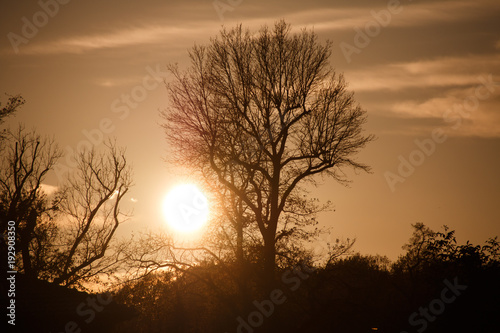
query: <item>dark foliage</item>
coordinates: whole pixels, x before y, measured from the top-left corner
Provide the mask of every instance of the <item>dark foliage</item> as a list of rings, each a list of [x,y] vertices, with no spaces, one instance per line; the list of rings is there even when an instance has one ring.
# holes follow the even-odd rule
[[[28,279],[22,274],[16,274],[16,311],[15,326],[7,325],[7,320],[3,320],[3,325],[9,327],[1,332],[9,332],[15,328],[14,332],[78,332],[82,333],[89,332],[96,333],[103,332],[109,332],[115,324],[137,315],[136,311],[114,301],[113,294],[92,294],[79,291],[41,280]],[[6,280],[2,278],[2,305],[6,304],[5,299],[8,288]]]
[[[499,244],[496,239],[490,239],[482,246],[469,244],[457,245],[453,231],[434,232],[421,224],[416,224],[414,233],[408,244],[403,247],[407,252],[392,264],[386,257],[356,254],[339,258],[321,267],[312,267],[305,264],[277,271],[275,289],[281,297],[275,297],[279,302],[271,307],[269,301],[273,296],[266,292],[259,279],[258,270],[246,269],[249,279],[254,282],[244,296],[229,275],[238,273],[241,268],[234,265],[206,264],[179,274],[168,271],[149,275],[141,280],[128,284],[118,292],[117,301],[136,308],[140,315],[117,328],[116,332],[370,332],[376,328],[378,332],[493,332],[500,323],[497,315],[500,309],[500,269]],[[255,327],[243,325],[240,322],[259,324],[260,317],[262,323]],[[257,303],[263,306],[262,315],[257,315],[258,307]],[[429,320],[421,313],[428,307]],[[449,285],[456,285],[458,289],[451,291]]]

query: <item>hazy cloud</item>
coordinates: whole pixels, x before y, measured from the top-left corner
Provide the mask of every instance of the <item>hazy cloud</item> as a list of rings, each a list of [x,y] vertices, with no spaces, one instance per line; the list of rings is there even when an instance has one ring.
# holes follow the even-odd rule
[[[173,42],[181,36],[193,36],[207,30],[203,26],[184,28],[168,25],[158,26],[134,27],[100,34],[76,36],[71,38],[67,38],[49,42],[27,45],[23,50],[23,54],[52,54],[71,53],[80,54],[85,52],[99,49],[131,47],[147,44],[159,44]]]
[[[60,187],[47,184],[42,183],[41,185],[40,183],[40,188],[42,192],[49,196],[53,194],[58,191],[59,188]]]

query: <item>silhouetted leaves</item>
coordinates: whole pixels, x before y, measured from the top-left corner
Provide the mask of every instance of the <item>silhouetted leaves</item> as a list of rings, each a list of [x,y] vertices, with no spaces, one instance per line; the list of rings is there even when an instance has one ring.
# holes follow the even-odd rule
[[[374,327],[379,332],[416,332],[424,326],[408,322],[411,315],[429,306],[435,299],[441,299],[446,280],[468,287],[449,304],[445,304],[445,310],[426,323],[426,332],[493,332],[499,323],[500,275],[499,245],[496,239],[491,239],[481,246],[468,243],[460,245],[456,243],[454,232],[445,227],[443,231],[435,232],[419,222],[414,227],[414,233],[404,248],[406,252],[394,263],[384,256],[354,254],[334,257],[323,265],[304,270],[311,263],[302,263],[295,267],[277,269],[275,288],[283,291],[286,301],[279,305],[275,304],[272,314],[264,319],[262,325],[250,328],[257,332],[371,332]],[[259,279],[259,270],[246,270],[249,280],[254,281],[244,297],[230,276],[243,268],[233,263],[225,265],[208,263],[181,272],[168,271],[148,276],[121,289],[118,294],[123,303],[140,309],[142,315],[118,328],[117,332],[163,332],[167,330],[178,332],[236,332],[239,325],[238,317],[246,321],[249,315],[257,310],[254,301],[263,302],[269,298],[263,281]],[[450,290],[446,297],[454,296]],[[238,332],[248,332],[243,328]]]

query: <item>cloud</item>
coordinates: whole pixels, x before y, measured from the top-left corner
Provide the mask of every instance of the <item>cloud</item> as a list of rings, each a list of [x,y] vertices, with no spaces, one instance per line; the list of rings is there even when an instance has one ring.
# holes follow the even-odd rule
[[[478,78],[481,74],[500,72],[500,57],[496,54],[491,54],[487,55],[471,55],[452,57],[442,57],[430,60],[424,60],[367,67],[346,71],[346,75],[350,83],[350,88],[356,91],[379,91],[384,90],[399,91],[411,88],[426,89],[433,87],[448,87],[465,86],[477,84]]]
[[[427,132],[438,124],[448,127],[454,126],[460,121],[460,126],[450,132],[450,135],[463,136],[500,137],[500,115],[496,110],[500,109],[500,84],[488,86],[494,91],[489,93],[483,85],[489,76],[495,83],[499,78],[492,74],[500,72],[500,59],[496,53],[488,55],[469,55],[453,57],[441,57],[433,59],[382,65],[346,72],[346,76],[350,84],[349,88],[358,93],[389,96],[390,102],[374,98],[365,106],[380,115],[402,119],[413,119],[413,121],[401,123],[404,129],[394,128],[395,132],[410,135],[417,133]],[[477,99],[476,96],[478,87],[482,87],[480,93],[489,97]],[[471,108],[469,103],[474,100],[478,100],[477,106]],[[466,116],[462,116],[457,110],[461,110]],[[467,108],[473,111],[462,111]],[[416,120],[429,120],[424,122]]]
[[[458,22],[478,18],[490,14],[492,11],[500,9],[500,4],[496,1],[484,0],[480,6],[477,2],[463,1],[451,2],[447,1],[443,2],[419,3],[402,3],[397,9],[392,11],[389,18],[389,22],[386,28],[410,27],[448,22]],[[388,6],[374,6],[370,3],[363,7],[337,8],[318,8],[307,11],[300,11],[289,15],[291,21],[307,24],[309,22],[314,22],[315,30],[337,30],[352,29],[355,27],[363,27],[366,23],[375,19],[373,13],[388,12]]]
[[[488,94],[487,98],[481,99],[477,98],[476,87],[482,87],[481,82],[477,86],[468,88],[449,90],[442,96],[431,98],[422,102],[408,101],[397,103],[393,106],[392,111],[398,116],[417,119],[422,118],[429,119],[433,118],[442,120],[442,128],[448,128],[451,135],[462,136],[500,137],[500,115],[497,111],[500,106],[500,101],[497,96],[500,96],[500,86],[496,86],[493,93],[488,93],[485,87],[481,88],[481,94]]]
[[[125,86],[136,84],[144,77],[142,76],[136,75],[138,76],[129,76],[121,78],[106,78],[96,79],[95,82],[96,85],[107,88]]]
[[[75,32],[73,36],[48,40],[33,41],[22,48],[22,54],[79,54],[90,51],[104,49],[129,47],[150,44],[168,43],[173,46],[188,40],[193,41],[201,36],[213,36],[220,30],[221,22],[215,19],[216,15],[215,11],[196,14],[196,20],[188,16],[183,21],[178,17],[166,24],[157,18],[145,24],[140,21],[135,21],[133,26],[120,28],[110,31],[95,32],[91,34],[83,34]],[[386,29],[408,26],[417,26],[443,22],[456,22],[479,17],[500,9],[500,5],[497,1],[483,0],[480,5],[468,1],[427,3],[402,3],[400,7],[401,13],[391,15],[390,22]],[[362,27],[368,22],[374,20],[372,13],[387,10],[386,6],[375,6],[368,4],[363,7],[348,7],[336,8],[331,5],[324,4],[322,8],[307,9],[302,6],[287,14],[285,18],[297,28],[304,26],[314,27],[316,31],[350,30],[356,27]],[[236,16],[240,21],[244,18],[245,26],[255,29],[264,24],[272,24],[276,19],[274,14],[268,14],[256,9],[252,10],[241,5],[237,9],[241,16]],[[223,22],[228,26],[232,26],[236,18]]]
[[[195,36],[208,30],[202,26],[193,26],[186,28],[181,28],[177,26],[167,25],[151,25],[153,26],[132,27],[104,33],[78,36],[40,43],[32,43],[27,45],[22,51],[23,54],[81,54],[89,51],[105,49],[131,47],[149,44],[156,44],[171,43],[174,45],[181,35],[183,39],[194,40]]]
[[[53,194],[58,191],[59,188],[56,186],[45,184],[41,183],[43,184],[40,184],[40,188],[42,192],[49,196]]]

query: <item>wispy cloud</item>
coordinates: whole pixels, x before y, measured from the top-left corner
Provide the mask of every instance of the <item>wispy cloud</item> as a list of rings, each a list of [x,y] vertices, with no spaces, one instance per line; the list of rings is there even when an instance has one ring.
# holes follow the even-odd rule
[[[457,22],[480,17],[489,14],[494,10],[500,10],[500,5],[499,1],[484,0],[477,2],[463,1],[449,2],[451,1],[428,3],[410,3],[402,2],[397,13],[390,14],[390,21],[387,28],[405,27],[425,25],[447,22]],[[378,13],[383,10],[387,11],[387,6],[370,6],[365,7],[339,8],[319,8],[312,10],[299,12],[289,16],[292,21],[304,24],[308,22],[314,22],[314,26],[316,30],[340,30],[351,29],[354,27],[362,27],[369,21],[375,20],[372,13]]]
[[[464,108],[464,102],[467,96],[474,96],[474,88],[456,90],[452,92],[448,92],[443,96],[429,99],[421,103],[410,101],[395,104],[391,111],[404,117],[423,118],[434,118],[437,120],[442,120],[440,127],[447,129],[447,134],[455,136],[500,137],[500,115],[497,111],[500,105],[500,101],[494,99],[485,101],[480,101],[476,107],[468,111]],[[406,134],[412,135],[415,131],[420,132],[429,131],[430,129],[420,125],[416,121],[411,129],[406,129]],[[496,92],[496,96],[500,95]]]
[[[134,27],[98,34],[78,36],[39,43],[33,43],[26,46],[23,50],[22,54],[79,54],[90,51],[102,49],[119,48],[137,46],[148,44],[175,43],[181,35],[183,39],[192,36],[197,36],[202,32],[206,32],[207,29],[202,26],[193,26],[184,28],[168,25],[155,25],[151,26]]]
[[[104,78],[96,79],[95,82],[96,85],[107,88],[115,87],[126,86],[133,84],[137,84],[142,78],[143,77],[136,75],[138,76],[130,76],[119,78],[120,77],[110,78]]]
[[[150,24],[138,25],[100,33],[95,33],[87,35],[83,34],[52,40],[35,41],[23,47],[22,54],[79,54],[94,50],[138,46],[147,44],[170,43],[174,45],[187,40],[193,40],[202,36],[212,36],[218,32],[221,22],[214,20],[214,13],[207,13],[205,17],[182,26],[179,22],[166,24],[161,22]],[[460,1],[456,2],[418,3],[401,3],[402,12],[392,15],[388,28],[395,28],[405,26],[416,26],[442,22],[455,22],[478,17],[500,8],[499,1],[483,0],[478,2]],[[318,31],[326,31],[345,30],[364,26],[368,21],[373,20],[372,11],[377,12],[388,9],[383,6],[368,6],[364,7],[330,8],[317,8],[310,10],[301,9],[287,14],[286,19],[296,25],[313,27]],[[257,28],[264,24],[271,24],[275,21],[275,17],[271,15],[267,17],[261,12],[249,13],[244,26]],[[236,22],[229,21],[224,23],[230,25]],[[181,35],[183,40],[178,40]]]
[[[411,127],[405,130],[406,134],[412,135],[416,132],[428,131],[430,126],[435,126],[436,123],[444,123],[445,114],[451,110],[457,115],[456,110],[464,108],[464,103],[469,97],[473,98],[476,93],[476,88],[481,86],[485,78],[491,75],[494,81],[499,79],[492,73],[500,73],[500,58],[495,54],[489,55],[471,55],[459,57],[447,57],[403,63],[382,65],[371,68],[365,68],[346,73],[351,87],[355,92],[376,92],[380,94],[389,93],[393,96],[391,103],[383,102],[373,102],[373,108],[377,110],[383,110],[384,115],[399,118],[436,120],[425,124],[421,122],[405,123]],[[451,132],[450,135],[467,136],[500,137],[500,114],[496,111],[500,109],[500,85],[496,84],[486,100],[480,100],[472,112],[466,112],[467,116],[462,117],[459,128]],[[483,94],[488,92],[482,87]]]
[[[470,55],[455,57],[443,57],[430,60],[415,61],[403,63],[387,64],[371,67],[365,67],[355,70],[351,70],[347,72],[350,84],[350,88],[356,91],[371,91],[388,90],[397,91],[412,88],[451,87],[472,85],[477,83],[479,75],[487,73],[496,73],[500,72],[500,57],[496,54],[488,55]]]

